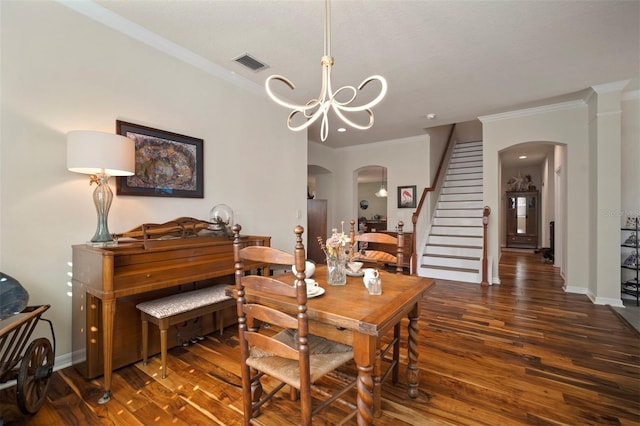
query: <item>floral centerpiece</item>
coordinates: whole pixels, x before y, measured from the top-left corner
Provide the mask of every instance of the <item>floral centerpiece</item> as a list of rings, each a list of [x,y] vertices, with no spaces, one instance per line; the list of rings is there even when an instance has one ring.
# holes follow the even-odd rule
[[[332,235],[324,243],[321,237],[316,237],[319,243],[326,256],[327,268],[327,282],[331,285],[346,285],[346,264],[348,256],[348,244],[350,240],[344,233],[343,227],[341,233],[338,233],[336,227],[332,231]],[[344,222],[341,223],[344,228]]]

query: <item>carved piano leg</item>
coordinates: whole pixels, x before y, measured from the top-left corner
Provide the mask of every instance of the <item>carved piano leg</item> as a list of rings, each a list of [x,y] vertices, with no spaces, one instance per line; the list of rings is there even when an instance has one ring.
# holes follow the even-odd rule
[[[111,394],[112,370],[113,340],[115,317],[116,303],[115,299],[109,299],[105,298],[102,302],[102,312],[103,334],[103,352],[104,374],[104,394],[98,401],[99,404],[105,404],[110,400]]]

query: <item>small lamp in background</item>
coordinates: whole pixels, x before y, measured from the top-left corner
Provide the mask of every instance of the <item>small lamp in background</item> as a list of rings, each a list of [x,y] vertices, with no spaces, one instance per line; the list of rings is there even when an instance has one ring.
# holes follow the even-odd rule
[[[95,131],[72,131],[67,134],[67,167],[69,171],[92,175],[90,183],[96,182],[98,186],[94,189],[93,198],[97,210],[98,222],[95,234],[91,240],[92,243],[108,243],[114,241],[108,229],[108,215],[113,197],[113,193],[108,183],[109,176],[130,176],[135,174],[135,143],[132,139],[119,135]]]

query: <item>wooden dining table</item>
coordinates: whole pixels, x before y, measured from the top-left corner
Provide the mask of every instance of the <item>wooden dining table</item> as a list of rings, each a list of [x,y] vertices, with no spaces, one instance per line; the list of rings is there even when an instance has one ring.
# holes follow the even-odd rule
[[[310,333],[328,338],[352,346],[358,373],[357,388],[357,425],[372,425],[375,412],[380,413],[380,407],[375,407],[375,401],[380,401],[380,386],[374,386],[373,374],[376,354],[381,338],[404,318],[408,316],[408,363],[406,371],[409,397],[416,398],[418,394],[418,345],[419,327],[418,322],[422,296],[434,283],[432,279],[415,276],[398,274],[381,271],[382,295],[370,295],[363,283],[362,277],[348,276],[346,285],[336,286],[327,284],[326,265],[318,265],[312,278],[325,290],[322,295],[308,299],[307,309]],[[259,303],[278,308],[283,312],[297,313],[296,301],[260,292],[247,292],[246,301]],[[288,273],[285,277],[279,276],[279,280],[294,282],[294,274]]]

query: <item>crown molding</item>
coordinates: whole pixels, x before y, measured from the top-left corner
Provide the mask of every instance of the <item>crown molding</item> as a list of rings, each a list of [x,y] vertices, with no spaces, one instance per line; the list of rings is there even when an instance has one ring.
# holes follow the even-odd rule
[[[543,106],[524,109],[484,116],[479,116],[478,119],[483,123],[504,120],[508,119],[519,118],[546,113],[579,108],[586,106],[585,100],[577,100],[573,101],[565,102]]]

